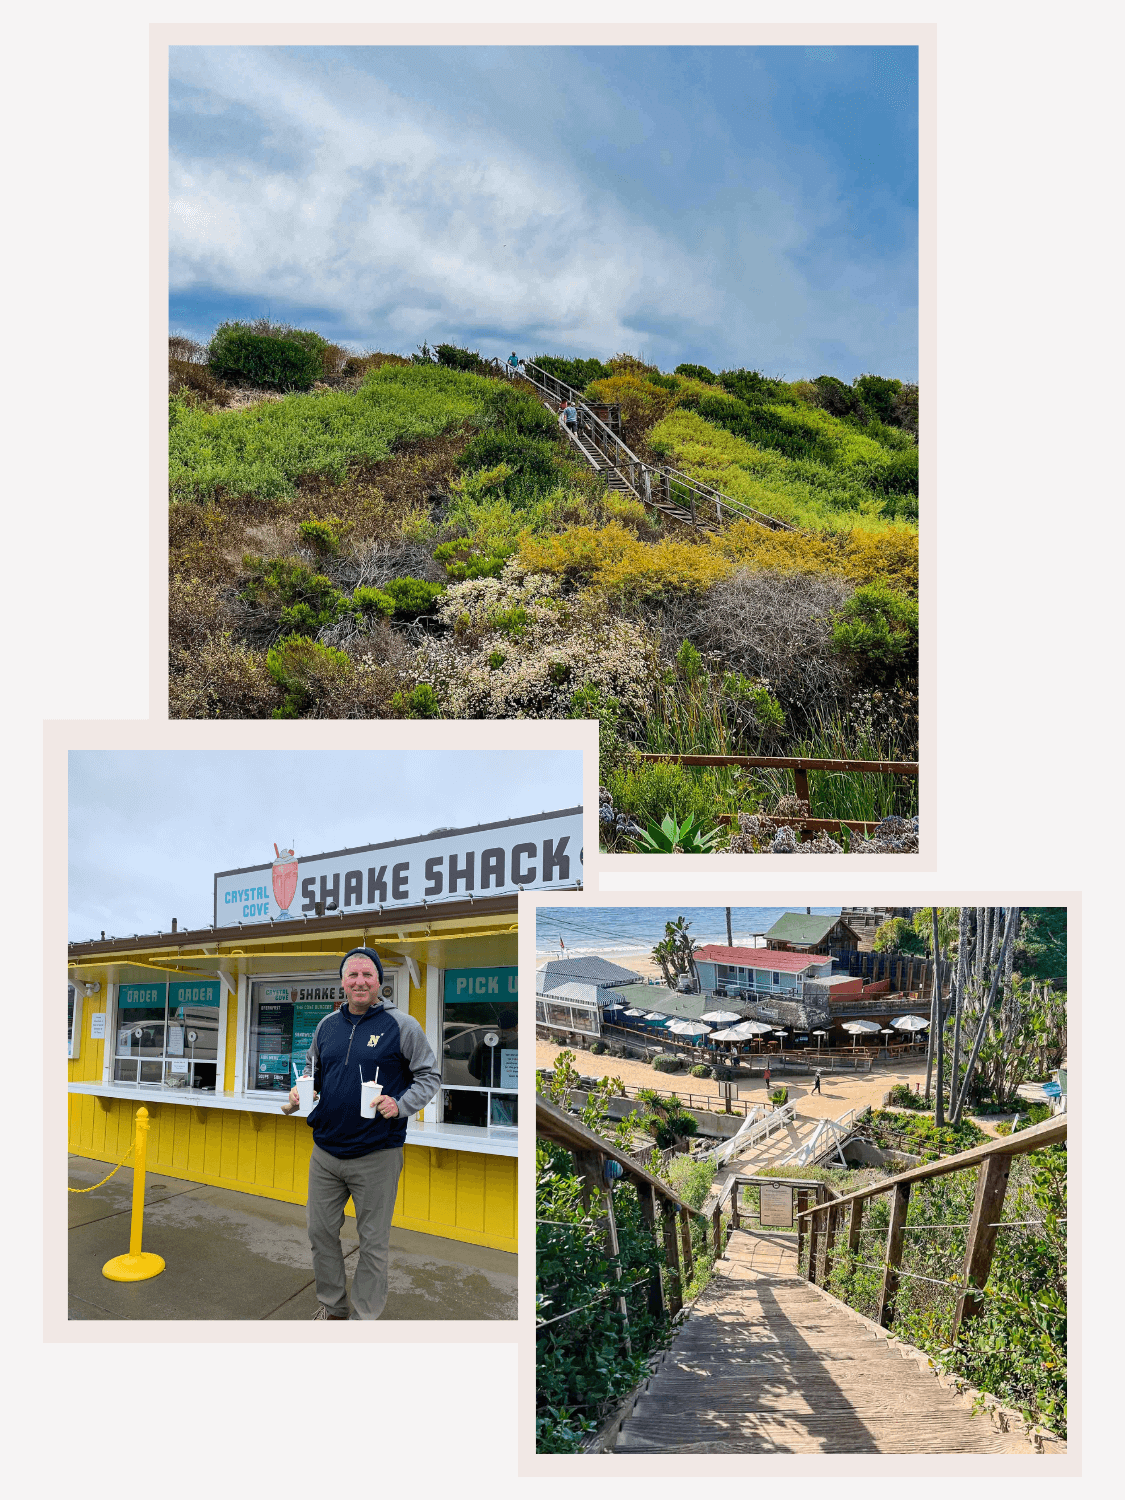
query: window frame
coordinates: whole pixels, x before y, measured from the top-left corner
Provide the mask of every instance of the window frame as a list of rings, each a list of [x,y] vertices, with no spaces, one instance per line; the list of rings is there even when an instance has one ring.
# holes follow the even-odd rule
[[[85,997],[85,986],[81,981],[68,981],[68,988],[74,992],[74,1004],[70,1019],[68,1039],[68,1060],[80,1059],[83,1015],[83,1001]]]
[[[343,991],[337,964],[336,970],[265,973],[252,973],[245,975],[245,997],[239,1029],[239,1042],[235,1091],[245,1097],[257,1099],[278,1099],[283,1091],[257,1088],[251,1080],[250,1063],[258,1055],[252,1045],[253,1036],[254,988],[257,984],[294,987],[303,984],[330,983]],[[383,962],[383,983],[392,980],[394,984],[394,997],[389,1005],[384,1001],[386,1008],[401,1010],[400,999],[406,969],[404,965]],[[342,999],[333,1009],[338,1009],[346,1002]],[[292,1076],[292,1060],[289,1071]]]
[[[172,1093],[189,1097],[205,1092],[217,1095],[222,1092],[221,1071],[223,1065],[224,1007],[224,986],[218,975],[203,973],[189,977],[218,991],[218,1003],[205,1009],[215,1011],[215,1056],[196,1059],[192,1056],[177,1058],[168,1053],[168,1042],[171,1025],[171,990],[174,984],[182,984],[185,976],[169,972],[167,978],[161,982],[165,991],[163,1021],[143,1024],[160,1024],[163,1028],[160,1058],[137,1056],[133,1058],[119,1051],[120,1035],[123,1025],[122,989],[143,983],[139,981],[116,982],[107,998],[107,1030],[104,1072],[108,1083],[125,1088],[165,1089]],[[212,1086],[196,1089],[193,1084],[195,1066],[215,1069],[215,1081]],[[170,1062],[187,1061],[186,1085],[168,1083]],[[141,1063],[160,1062],[161,1075],[158,1080],[141,1079]],[[118,1063],[136,1061],[137,1077],[133,1079],[118,1077]],[[185,1019],[184,1028],[186,1045],[188,1024]],[[108,1032],[112,1015],[112,1037]],[[172,1076],[181,1076],[178,1068]]]
[[[476,1127],[517,1130],[519,1125],[492,1125],[492,1095],[513,1098],[517,1101],[517,1121],[518,1117],[518,1089],[447,1083],[444,1077],[445,1053],[444,1049],[446,1005],[445,994],[446,974],[453,971],[442,968],[437,971],[437,990],[438,1002],[437,1033],[438,1045],[434,1048],[441,1080],[436,1098],[439,1102],[437,1114],[439,1122],[445,1122],[445,1092],[466,1092],[485,1096],[486,1127]],[[500,964],[496,965],[468,965],[464,967],[488,967],[515,971],[518,985],[518,964]],[[515,1008],[519,1016],[519,999],[517,991]]]

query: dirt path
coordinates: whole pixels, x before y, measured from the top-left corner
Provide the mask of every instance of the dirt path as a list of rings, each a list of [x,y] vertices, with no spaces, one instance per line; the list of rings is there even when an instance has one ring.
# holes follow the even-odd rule
[[[771,1086],[784,1082],[798,1114],[810,1118],[837,1118],[850,1108],[881,1107],[885,1093],[896,1084],[904,1083],[921,1093],[925,1080],[925,1059],[922,1055],[908,1063],[875,1065],[870,1073],[823,1072],[820,1095],[812,1093],[813,1074],[775,1072]],[[596,1055],[584,1050],[576,1050],[574,1066],[583,1075],[599,1078],[607,1075],[617,1077],[629,1087],[650,1087],[683,1095],[712,1096],[719,1111],[723,1106],[718,1084],[712,1079],[694,1079],[687,1073],[661,1074],[646,1063]],[[767,1091],[763,1078],[743,1079],[736,1084],[741,1098],[752,1103],[765,1102]],[[536,1068],[551,1068],[561,1048],[553,1043],[536,1040]],[[984,1119],[976,1121],[988,1134],[995,1134],[994,1123]]]

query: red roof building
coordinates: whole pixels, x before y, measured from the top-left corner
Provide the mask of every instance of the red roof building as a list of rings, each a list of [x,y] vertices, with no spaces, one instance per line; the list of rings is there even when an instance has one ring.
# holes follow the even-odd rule
[[[813,968],[817,970],[830,969],[832,960],[826,955],[800,953],[761,948],[739,948],[713,944],[694,949],[694,956],[697,962],[714,963],[728,966],[769,970],[797,974]]]

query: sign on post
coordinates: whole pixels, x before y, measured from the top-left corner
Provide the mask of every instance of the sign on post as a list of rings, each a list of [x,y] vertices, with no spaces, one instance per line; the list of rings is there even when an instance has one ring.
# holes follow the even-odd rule
[[[759,1188],[760,1198],[760,1222],[762,1226],[785,1228],[791,1228],[793,1224],[792,1197],[792,1188],[788,1185],[761,1184]]]

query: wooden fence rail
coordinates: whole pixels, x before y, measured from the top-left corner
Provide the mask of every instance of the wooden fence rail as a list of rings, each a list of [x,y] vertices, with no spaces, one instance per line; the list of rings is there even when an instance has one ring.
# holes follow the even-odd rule
[[[919,762],[872,761],[761,755],[721,755],[636,752],[640,760],[710,767],[771,768],[792,771],[795,793],[799,799],[810,803],[808,771],[828,773],[840,772],[887,775],[918,778]],[[879,820],[824,819],[770,814],[772,822],[815,832],[831,832],[843,825],[856,832],[866,833],[877,825]],[[735,814],[716,815],[716,822],[731,823],[736,821]]]
[[[894,1299],[899,1283],[908,1208],[912,1184],[974,1167],[979,1170],[972,1218],[969,1225],[962,1277],[963,1288],[957,1300],[952,1329],[954,1341],[963,1321],[980,1313],[995,1246],[997,1229],[1013,1158],[1067,1140],[1066,1115],[1039,1124],[1000,1141],[990,1142],[928,1164],[919,1166],[843,1196],[826,1184],[817,1184],[817,1200],[799,1213],[799,1220],[810,1220],[810,1251],[807,1280],[826,1286],[830,1272],[830,1250],[846,1207],[850,1207],[849,1254],[856,1255],[864,1205],[875,1196],[890,1192],[892,1198],[876,1321],[889,1328],[894,1317]],[[825,1263],[818,1266],[818,1249],[823,1249]]]

